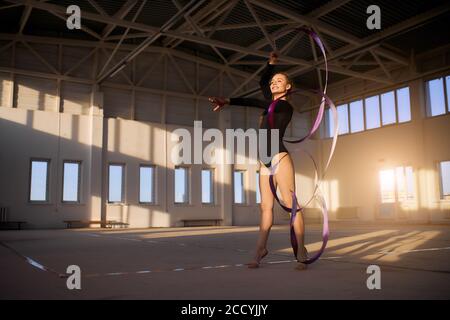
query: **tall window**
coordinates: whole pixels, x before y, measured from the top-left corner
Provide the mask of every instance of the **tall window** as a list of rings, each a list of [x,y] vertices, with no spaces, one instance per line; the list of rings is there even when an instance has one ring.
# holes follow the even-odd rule
[[[396,118],[395,99],[395,95],[394,91],[390,91],[381,95],[382,123],[384,125],[392,124],[396,122]]]
[[[30,183],[30,187],[29,200],[33,202],[47,202],[49,199],[48,195],[49,187],[48,189],[49,179],[49,164],[50,160],[32,160],[31,162]]]
[[[79,202],[79,195],[81,177],[81,173],[80,166],[81,168],[81,163],[77,161],[64,161],[63,168],[63,202]]]
[[[449,113],[450,111],[450,76],[446,76],[446,83],[445,81],[446,88],[447,104],[447,109]]]
[[[446,199],[450,199],[450,161],[443,161],[445,162],[440,162],[439,167],[440,178],[441,190],[441,198]]]
[[[201,174],[202,192],[202,203],[206,204],[210,204],[214,202],[214,198],[213,177],[213,170],[211,169],[203,169]]]
[[[352,133],[359,132],[364,130],[364,119],[363,104],[362,100],[358,100],[351,103],[350,104],[350,123],[351,131]]]
[[[414,184],[413,171],[412,167],[396,167],[395,169],[391,169],[381,170],[379,173],[381,197],[381,203],[392,203],[398,201],[400,202],[408,200],[414,199]]]
[[[260,172],[258,172],[260,171],[256,172],[256,203],[261,203],[261,196],[259,183],[260,181]]]
[[[244,204],[246,200],[245,197],[245,188],[244,183],[245,171],[234,171],[234,203],[239,204]]]
[[[109,187],[108,202],[113,203],[119,203],[123,202],[123,181],[124,169],[124,165],[120,164],[109,164]]]
[[[367,129],[371,129],[380,127],[380,117],[379,100],[379,96],[374,96],[365,99],[366,119],[366,127]]]
[[[410,200],[414,199],[414,187],[413,172],[412,167],[396,167],[396,178],[397,194],[397,198],[399,202],[403,201]]]
[[[336,106],[339,123],[339,130],[338,134],[345,134],[349,132],[348,117],[348,106],[349,105],[346,104],[342,105]],[[328,130],[328,134],[331,138],[333,136],[335,128],[334,127],[334,120],[333,115],[331,109],[328,109],[328,125],[329,123]]]
[[[393,168],[388,170],[384,170],[380,171],[379,175],[381,192],[381,202],[384,203],[391,203],[395,202],[395,177]]]
[[[409,87],[406,87],[399,89],[396,91],[397,99],[398,121],[399,123],[406,122],[411,120],[411,113],[410,98]]]
[[[141,165],[140,168],[140,181],[139,198],[139,202],[142,203],[153,203],[155,202],[154,195],[154,172],[155,170],[154,166],[148,165]]]
[[[445,86],[444,78],[440,78],[432,80],[426,82],[427,105],[429,116],[435,116],[447,113],[446,112]]]
[[[176,167],[175,170],[175,203],[189,203],[189,169],[184,167]]]

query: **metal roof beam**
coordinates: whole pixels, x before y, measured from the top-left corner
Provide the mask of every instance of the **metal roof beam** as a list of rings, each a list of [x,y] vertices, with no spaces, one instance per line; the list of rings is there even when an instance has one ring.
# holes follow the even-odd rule
[[[206,6],[197,12],[191,17],[193,22],[200,23],[203,19],[207,19],[209,21],[214,19],[229,7],[228,0],[217,0],[211,2]],[[172,38],[168,39],[163,39],[163,46],[167,47],[170,46],[175,47],[183,41],[177,39]],[[176,31],[187,31],[190,25],[186,20]],[[194,30],[189,30],[188,32],[193,35]],[[224,7],[220,8],[224,3],[226,3]]]
[[[257,23],[245,23],[243,24],[234,24],[222,25],[217,27],[216,31],[235,30],[250,28],[258,27]],[[298,23],[291,20],[285,20],[269,21],[265,22],[261,22],[262,25],[268,27],[266,26],[286,25],[293,24],[298,25]],[[152,34],[146,33],[135,33],[127,35],[125,39],[145,38]],[[109,36],[103,40],[110,41],[118,40],[122,37],[119,35]],[[202,26],[201,29],[205,32],[211,31],[215,27],[207,26]],[[191,30],[185,32],[191,34],[194,32]]]
[[[62,38],[46,37],[0,33],[0,40],[8,40],[12,42],[8,45],[6,45],[1,50],[11,46],[14,41],[26,41],[30,43],[34,43],[51,44],[56,45],[61,44],[65,46],[76,47],[114,49],[116,44],[110,43],[86,40],[66,39]],[[237,69],[231,68],[219,63],[169,48],[155,47],[150,46],[145,49],[145,52],[152,53],[169,53],[173,56],[192,62],[197,62],[205,66],[220,70],[227,70],[231,73],[245,78],[251,74]],[[120,50],[129,52],[134,50],[138,46],[129,44],[122,44]]]
[[[128,0],[121,8],[120,10],[113,15],[114,18],[123,19],[131,10],[135,5],[137,1],[138,0]],[[108,24],[103,30],[101,34],[101,35],[103,39],[107,37],[116,27],[118,25],[112,24]]]
[[[318,18],[327,14],[335,10],[351,1],[352,0],[332,0],[318,8],[317,8],[307,15],[313,18]]]
[[[25,6],[21,17],[20,22],[19,33],[22,34],[23,32],[23,30],[27,22],[32,10],[32,7],[30,6]]]

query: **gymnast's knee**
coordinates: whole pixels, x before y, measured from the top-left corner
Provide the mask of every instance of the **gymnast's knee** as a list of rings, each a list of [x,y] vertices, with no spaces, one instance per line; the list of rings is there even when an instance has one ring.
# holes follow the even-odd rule
[[[263,203],[261,203],[260,206],[261,213],[272,214],[273,206],[273,204]]]

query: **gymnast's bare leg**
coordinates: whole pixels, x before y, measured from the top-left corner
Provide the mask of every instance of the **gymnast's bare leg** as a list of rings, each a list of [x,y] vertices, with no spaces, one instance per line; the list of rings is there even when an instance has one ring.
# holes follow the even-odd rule
[[[274,181],[280,190],[281,196],[280,200],[285,207],[292,208],[293,204],[292,197],[292,192],[295,192],[295,173],[292,159],[288,153],[283,152],[274,157],[273,162],[279,163],[274,175]],[[297,259],[299,263],[296,269],[305,269],[306,267],[305,260],[307,260],[307,251],[304,244],[304,232],[305,234],[304,221],[301,212],[298,212],[293,222],[294,230],[298,246]]]
[[[273,215],[274,197],[271,191],[269,183],[270,170],[266,166],[260,162],[260,174],[259,185],[261,196],[260,212],[261,216],[259,234],[256,247],[255,254],[253,259],[248,265],[249,268],[255,268],[259,267],[260,260],[266,256],[268,252],[267,247],[267,243],[270,231],[273,224]]]

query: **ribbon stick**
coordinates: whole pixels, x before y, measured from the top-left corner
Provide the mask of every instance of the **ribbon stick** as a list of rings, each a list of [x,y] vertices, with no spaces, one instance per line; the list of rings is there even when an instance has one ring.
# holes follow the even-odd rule
[[[339,128],[339,122],[336,108],[333,102],[326,94],[328,81],[328,67],[325,49],[320,38],[313,30],[303,27],[296,30],[305,32],[313,39],[320,49],[324,57],[325,71],[325,85],[323,91],[314,91],[321,97],[321,101],[318,113],[311,129],[307,135],[297,140],[284,140],[285,142],[293,144],[298,144],[310,138],[318,129],[322,121],[326,105],[328,105],[333,114],[334,130],[333,139],[330,153],[320,180],[318,177],[318,167],[312,156],[306,152],[314,164],[315,172],[314,189],[313,194],[303,207],[299,205],[294,191],[292,194],[292,209],[283,205],[277,195],[276,188],[273,178],[276,168],[282,159],[271,168],[271,173],[269,178],[269,182],[272,193],[279,204],[285,211],[291,213],[290,224],[290,231],[291,243],[295,257],[297,260],[298,245],[295,234],[294,227],[295,218],[298,212],[303,211],[308,204],[314,199],[318,202],[322,212],[323,218],[322,245],[318,252],[307,260],[302,262],[306,264],[310,264],[319,259],[326,247],[329,237],[328,212],[325,200],[322,195],[318,193],[322,181],[327,171],[335,150]],[[295,90],[289,92],[275,100],[270,105],[268,111],[268,121],[271,128],[274,128],[274,114],[278,101],[282,98],[301,90]]]

